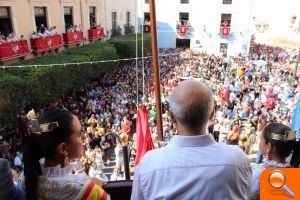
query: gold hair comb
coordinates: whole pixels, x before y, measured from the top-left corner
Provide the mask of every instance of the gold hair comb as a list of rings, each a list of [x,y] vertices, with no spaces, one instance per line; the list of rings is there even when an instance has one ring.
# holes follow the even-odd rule
[[[48,132],[53,130],[59,127],[59,126],[58,122],[49,122],[51,123],[46,123],[42,124],[38,127],[40,127],[40,132]]]
[[[37,120],[30,125],[32,125],[31,127],[31,131],[36,134],[40,134],[52,131],[59,127],[59,123],[56,121],[57,122],[52,122],[40,124],[39,125]]]
[[[287,132],[286,130],[284,135],[280,134],[274,133],[271,134],[271,139],[279,141],[292,141],[296,140],[296,132],[292,130],[288,130]]]

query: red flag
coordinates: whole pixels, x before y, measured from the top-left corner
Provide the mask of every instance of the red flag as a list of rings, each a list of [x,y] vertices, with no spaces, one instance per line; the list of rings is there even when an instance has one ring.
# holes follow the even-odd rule
[[[146,152],[150,150],[154,149],[154,147],[151,136],[148,121],[148,112],[145,106],[140,106],[142,107],[138,108],[137,115],[136,127],[137,143],[137,152],[135,162],[135,167],[139,165],[140,161]]]

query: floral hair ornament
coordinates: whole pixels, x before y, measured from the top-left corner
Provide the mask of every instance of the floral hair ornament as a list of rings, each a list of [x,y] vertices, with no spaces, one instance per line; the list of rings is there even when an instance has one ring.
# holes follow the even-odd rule
[[[280,134],[272,133],[271,135],[271,139],[279,141],[285,141],[283,142],[290,141],[295,141],[296,139],[296,132],[292,130],[287,130],[284,135]]]
[[[40,124],[39,124],[37,120],[33,120],[35,121],[33,122],[32,123],[31,131],[36,134],[41,134],[52,131],[59,127],[59,123],[57,121],[53,122],[46,123]]]

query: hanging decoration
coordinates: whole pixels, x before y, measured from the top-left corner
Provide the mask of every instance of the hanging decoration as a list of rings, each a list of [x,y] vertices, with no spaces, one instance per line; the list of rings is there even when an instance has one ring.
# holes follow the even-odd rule
[[[177,22],[176,30],[177,28],[177,33],[181,36],[185,36],[189,34],[190,32],[191,26],[189,22],[190,21],[181,20],[178,24]]]
[[[224,22],[221,27],[221,31],[220,32],[221,36],[223,36],[228,37],[230,34],[230,27],[228,23],[226,22]]]

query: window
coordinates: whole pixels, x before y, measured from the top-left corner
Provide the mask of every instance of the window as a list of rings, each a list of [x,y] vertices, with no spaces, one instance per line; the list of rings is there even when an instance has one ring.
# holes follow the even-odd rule
[[[145,12],[144,15],[144,20],[145,22],[149,22],[150,20],[150,13],[149,12]]]
[[[223,24],[223,23],[227,23],[230,28],[231,23],[231,19],[232,15],[230,14],[221,14],[221,22],[220,26],[224,25]]]
[[[145,12],[144,15],[143,32],[144,31],[146,33],[150,33],[150,13],[149,12]]]
[[[47,18],[46,7],[34,7],[35,21],[37,30],[39,30],[43,33],[45,31],[45,27],[49,26],[48,25],[47,22]]]
[[[128,12],[126,12],[126,23],[124,25],[124,30],[125,34],[129,34],[134,32],[134,28],[131,24],[131,14],[128,10]]]
[[[131,13],[130,12],[126,12],[126,24],[129,28],[130,24],[130,23],[131,19],[130,21],[131,15]]]
[[[189,0],[181,0],[181,4],[189,4]]]
[[[90,27],[94,26],[96,23],[96,7],[92,6],[90,6],[89,9],[89,15],[90,23]]]
[[[64,7],[64,19],[66,32],[67,32],[67,28],[68,30],[71,26],[75,25],[73,23],[73,7],[67,6],[69,7]]]
[[[112,12],[112,29],[115,30],[117,29],[117,12]]]
[[[232,4],[232,0],[223,0],[223,4]]]
[[[220,43],[220,54],[221,52],[224,56],[228,56],[227,55],[228,44],[226,43]]]
[[[145,4],[149,4],[149,0],[145,0]]]
[[[9,34],[13,32],[11,17],[10,12],[10,7],[0,7],[0,32],[4,32],[3,33],[6,37]]]
[[[189,19],[189,13],[179,13],[179,21],[181,25],[186,25]]]

